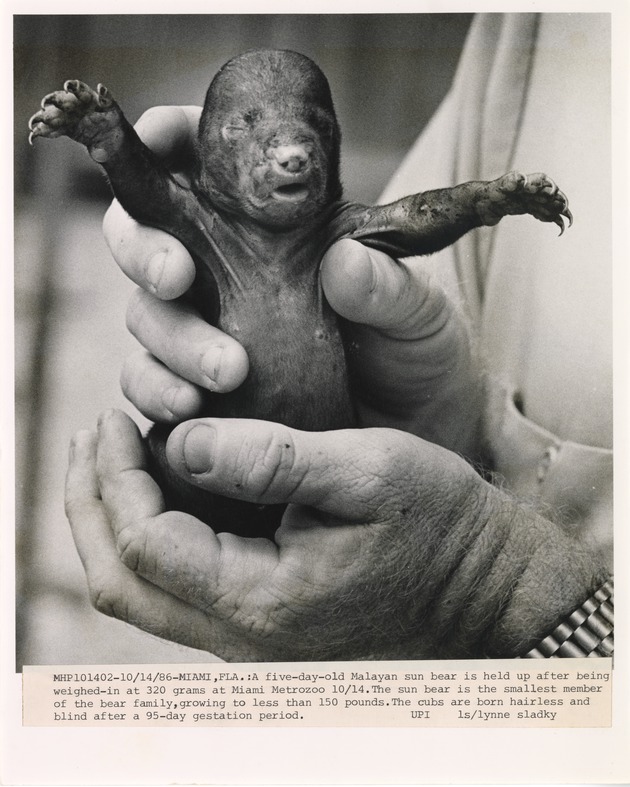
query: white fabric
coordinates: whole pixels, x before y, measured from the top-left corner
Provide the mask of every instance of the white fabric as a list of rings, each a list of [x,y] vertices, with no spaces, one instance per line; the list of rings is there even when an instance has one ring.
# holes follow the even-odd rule
[[[495,228],[483,228],[467,235],[457,245],[422,261],[464,305],[478,330],[484,359],[495,383],[489,428],[498,470],[515,493],[548,504],[563,515],[569,529],[609,553],[612,539],[612,386],[610,83],[610,28],[607,14],[486,14],[475,17],[450,93],[383,196],[385,202],[409,193],[476,179],[492,179],[512,169],[549,174],[567,195],[576,222],[560,239],[555,224],[543,224],[530,217],[507,217]],[[523,402],[521,413],[514,404],[515,393]]]

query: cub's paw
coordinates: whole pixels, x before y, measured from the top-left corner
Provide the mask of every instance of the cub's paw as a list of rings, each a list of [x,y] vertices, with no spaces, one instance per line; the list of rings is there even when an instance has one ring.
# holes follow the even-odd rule
[[[107,89],[99,84],[96,91],[78,80],[69,80],[64,83],[63,90],[56,91],[45,96],[41,103],[41,109],[30,118],[28,125],[30,130],[29,143],[33,145],[33,140],[39,136],[53,138],[61,136],[67,136],[87,146],[92,145],[118,125],[120,113],[118,106]]]
[[[542,222],[552,222],[559,226],[561,236],[565,229],[564,218],[568,219],[568,227],[573,223],[573,217],[568,205],[568,198],[544,172],[527,175],[514,171],[486,184],[476,206],[483,223],[490,226],[496,224],[503,216],[529,214]]]

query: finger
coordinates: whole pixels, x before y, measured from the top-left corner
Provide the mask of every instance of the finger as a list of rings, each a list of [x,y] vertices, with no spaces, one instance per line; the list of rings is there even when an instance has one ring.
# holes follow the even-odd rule
[[[362,423],[400,428],[433,440],[440,431],[447,433],[451,422],[457,424],[461,419],[453,418],[443,403],[462,409],[462,397],[473,403],[476,399],[462,390],[457,398],[451,395],[454,388],[470,378],[471,346],[466,323],[439,286],[433,284],[421,267],[394,261],[383,253],[371,250],[352,240],[343,240],[332,246],[325,256],[322,266],[322,283],[327,297],[333,308],[350,321],[345,327],[345,339],[349,346],[348,361],[358,413]]]
[[[184,618],[185,625],[193,625],[204,636],[205,646],[223,657],[261,657],[260,649],[249,642],[252,626],[238,618],[239,610],[247,608],[254,622],[266,620],[265,608],[276,604],[274,599],[257,599],[260,589],[269,583],[278,561],[278,548],[267,539],[241,539],[229,534],[216,535],[207,525],[187,515],[177,512],[163,513],[160,490],[145,470],[143,450],[137,430],[131,419],[119,411],[109,411],[100,417],[97,457],[98,484],[95,479],[94,458],[90,462],[90,491],[93,505],[100,506],[101,516],[98,524],[105,538],[96,539],[101,549],[107,547],[108,557],[107,570],[120,581],[122,561],[125,569],[126,585],[113,595],[123,603],[127,596],[135,605],[144,599],[137,590],[146,586],[133,584],[133,578],[144,577],[148,588],[159,585],[170,599],[175,596],[205,613],[202,624],[188,611]],[[71,490],[73,518],[79,525],[83,522],[82,507],[76,500],[85,485],[80,477],[86,472],[76,465],[83,457],[77,456],[69,486]],[[97,561],[102,560],[91,541],[95,534],[91,531],[81,536],[84,553],[94,551]],[[171,638],[168,627],[175,625],[169,617],[161,635]],[[143,620],[145,629],[153,611],[149,606]],[[154,611],[162,615],[164,603]],[[94,497],[100,492],[103,502]],[[176,625],[178,632],[184,623]]]
[[[239,386],[247,376],[249,365],[247,354],[238,342],[201,319],[191,306],[184,301],[163,302],[138,289],[130,301],[127,313],[127,327],[144,347],[176,374],[197,385],[214,392],[228,392]]]
[[[106,241],[117,264],[130,279],[147,291],[164,300],[171,300],[184,294],[191,286],[195,277],[195,265],[190,255],[180,242],[165,232],[139,224],[128,215],[117,201],[113,201],[103,220],[103,230]]]
[[[85,569],[92,577],[102,562],[105,571],[111,566],[113,537],[111,531],[100,515],[101,504],[95,465],[96,461],[96,434],[82,430],[75,435],[70,447],[69,466],[66,479],[65,498],[66,513],[70,523],[76,547]],[[93,546],[97,543],[107,548],[97,551]]]
[[[163,299],[169,300],[180,296],[190,288],[195,276],[195,267],[192,259],[181,243],[163,231],[141,226],[127,215],[120,205],[115,201],[106,214],[103,225],[105,237],[116,261],[128,277],[145,289]],[[197,127],[201,109],[197,107],[156,107],[146,112],[137,123],[136,130],[143,141],[160,157],[166,159],[169,166],[177,165],[183,167],[193,158]]]
[[[132,624],[150,633],[191,647],[206,648],[213,638],[217,639],[211,624],[202,613],[135,574],[120,561],[107,513],[101,500],[96,470],[96,434],[88,432],[80,432],[75,437],[71,445],[66,485],[66,510],[76,547],[85,570],[92,604],[100,612]]]
[[[99,488],[116,541],[118,553],[125,564],[136,573],[147,573],[146,554],[151,554],[152,550],[146,550],[146,543],[140,544],[135,534],[141,531],[159,545],[159,549],[164,552],[177,552],[181,547],[181,536],[172,524],[182,514],[159,516],[164,513],[164,504],[160,488],[147,471],[145,453],[137,428],[131,419],[120,411],[112,410],[104,413],[99,417],[98,432],[97,468]],[[186,539],[187,546],[196,552],[201,546],[209,561],[218,547],[216,537],[209,528],[191,517],[184,517],[189,520]]]
[[[201,564],[211,566],[218,557],[220,545],[213,531],[200,521],[178,512],[164,513],[164,505],[160,489],[147,471],[144,449],[137,428],[131,419],[120,411],[112,410],[102,414],[99,419],[98,430],[97,468],[99,488],[117,544],[118,552],[125,564],[135,572],[146,575],[150,568],[146,560],[147,554],[155,554],[147,545],[146,539],[150,539],[162,553],[177,553],[185,544],[188,551],[202,555]],[[183,540],[178,525],[185,521],[186,536]],[[142,543],[136,537],[137,532],[144,532]],[[178,579],[173,586],[178,587]]]
[[[135,124],[135,129],[141,139],[156,155],[170,163],[185,161],[193,158],[198,126],[201,113],[201,107],[195,106],[159,106],[148,109]]]
[[[158,485],[146,471],[146,457],[145,448],[139,430],[131,418],[121,411],[111,410],[100,414],[98,422],[98,436],[96,462],[100,491],[103,498],[107,495],[109,500],[115,499],[117,509],[124,508],[130,518],[140,519],[154,517],[164,511],[164,501]],[[113,467],[118,475],[124,473],[126,482],[124,487],[113,483],[111,490],[107,485],[111,483],[114,475]],[[117,531],[116,522],[112,521],[113,529]]]
[[[327,514],[353,522],[370,522],[387,516],[388,504],[395,498],[400,498],[401,482],[411,487],[410,468],[413,464],[409,455],[409,436],[392,430],[346,430],[318,433],[304,432],[269,422],[240,419],[201,419],[180,424],[171,434],[167,444],[167,458],[172,467],[186,480],[213,492],[257,503],[295,503],[314,507]]]
[[[418,266],[412,269],[403,261],[394,260],[382,252],[370,249],[351,239],[344,239],[333,245],[326,253],[322,261],[321,273],[322,285],[327,298],[333,309],[348,320],[375,328],[389,337],[403,340],[418,339],[431,335],[443,325],[446,317],[447,301],[441,288],[431,286],[425,273]]]
[[[121,375],[121,387],[126,398],[149,420],[164,423],[177,423],[194,417],[200,413],[203,405],[203,395],[199,388],[175,374],[148,352],[141,350],[125,359]]]

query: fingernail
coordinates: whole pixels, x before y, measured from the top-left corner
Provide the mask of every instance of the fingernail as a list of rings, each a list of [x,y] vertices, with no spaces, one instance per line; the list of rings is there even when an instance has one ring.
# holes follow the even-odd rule
[[[165,262],[168,255],[168,252],[164,250],[159,250],[152,255],[147,262],[146,271],[147,280],[154,291],[157,291],[164,272]]]
[[[69,457],[70,461],[83,458],[87,453],[92,445],[94,437],[93,433],[88,430],[81,430],[74,434],[71,440],[69,450]]]
[[[222,360],[224,352],[224,348],[215,346],[206,351],[201,360],[201,368],[203,373],[211,384],[210,390],[218,390],[218,380],[220,373]]]
[[[213,456],[216,439],[216,433],[214,428],[205,424],[198,424],[191,429],[186,435],[184,439],[183,450],[183,457],[187,470],[192,474],[201,474],[210,471],[213,465]]]
[[[164,406],[171,415],[176,415],[178,411],[178,402],[180,398],[181,389],[177,386],[171,386],[171,387],[162,392],[161,399]]]
[[[116,410],[110,409],[100,413],[97,420],[97,428],[99,432],[114,415]]]
[[[91,148],[90,153],[91,157],[98,163],[103,164],[107,162],[109,157],[108,153],[105,149],[101,148]]]

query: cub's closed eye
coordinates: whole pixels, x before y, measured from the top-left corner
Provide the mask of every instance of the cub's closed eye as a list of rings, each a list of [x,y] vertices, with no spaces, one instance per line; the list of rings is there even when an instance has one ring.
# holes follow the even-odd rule
[[[235,141],[240,138],[244,135],[247,129],[244,125],[235,125],[231,124],[223,127],[221,132],[224,139],[229,142]]]

